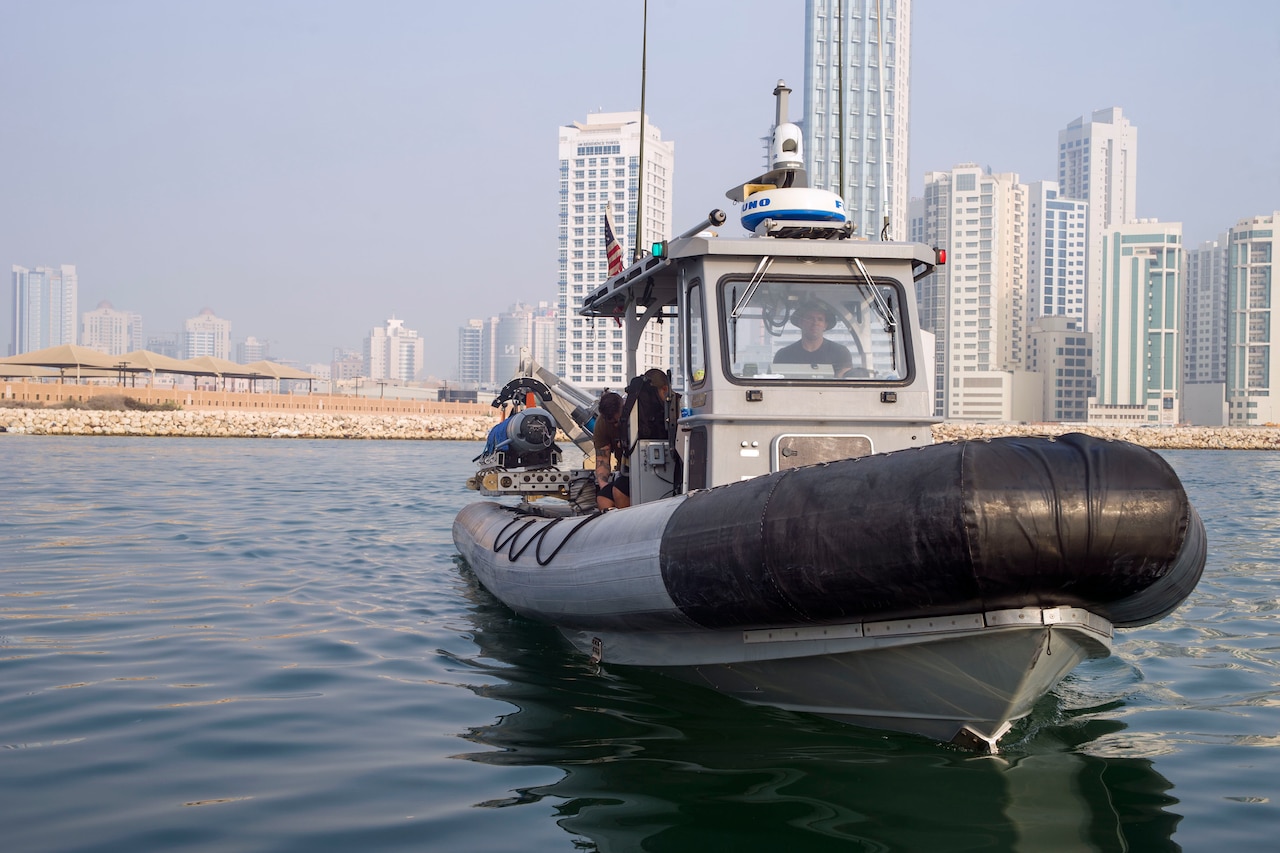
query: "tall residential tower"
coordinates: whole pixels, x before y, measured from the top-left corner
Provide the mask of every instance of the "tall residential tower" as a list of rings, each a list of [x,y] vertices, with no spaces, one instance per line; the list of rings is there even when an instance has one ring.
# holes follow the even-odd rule
[[[913,216],[913,238],[932,245],[949,246],[948,262],[917,282],[922,328],[935,336],[935,414],[954,420],[1007,420],[1015,417],[1015,384],[1025,381],[1026,359],[1026,188],[1015,173],[992,174],[972,163],[955,166],[950,172],[928,172],[925,177],[925,196],[918,216]]]
[[[86,312],[82,316],[80,340],[81,345],[111,355],[123,355],[134,350],[142,349],[144,345],[141,314],[116,310],[109,301],[101,301],[95,310]]]
[[[1085,316],[1088,203],[1081,200],[1063,197],[1055,181],[1039,181],[1028,184],[1028,320],[1033,321],[1042,317],[1061,316],[1079,321],[1077,328],[1082,330]]]
[[[385,326],[373,328],[364,343],[364,358],[367,376],[373,381],[386,380],[404,382],[414,381],[424,368],[424,341],[416,330],[405,328],[404,321],[393,317],[387,320]]]
[[[186,319],[181,339],[183,358],[194,358],[204,356],[211,356],[216,358],[230,360],[231,356],[231,321],[216,316],[211,308],[206,307],[195,317]]]
[[[1214,240],[1203,242],[1198,248],[1186,250],[1187,264],[1184,339],[1184,379],[1187,384],[1225,383],[1227,350],[1228,236],[1225,232]]]
[[[1229,231],[1227,263],[1228,286],[1227,307],[1227,349],[1226,390],[1230,426],[1256,426],[1280,422],[1280,345],[1273,345],[1280,341],[1280,314],[1273,307],[1277,302],[1276,256],[1280,242],[1276,234],[1280,223],[1280,210],[1271,214],[1240,221]]]
[[[40,267],[29,269],[14,264],[12,268],[13,280],[13,312],[14,322],[12,340],[14,355],[77,342],[78,316],[78,279],[75,265],[62,265],[56,268]]]
[[[834,191],[843,197],[857,235],[876,240],[887,225],[888,238],[907,240],[911,0],[806,0],[804,151],[811,186]]]
[[[1091,404],[1088,420],[1118,424],[1178,424],[1181,420],[1182,380],[1183,251],[1181,223],[1163,223],[1153,220],[1142,220],[1109,228],[1102,236],[1101,322],[1093,350],[1099,365],[1096,402]]]
[[[638,240],[642,247],[671,237],[674,142],[663,140],[659,129],[645,122],[643,171],[640,163],[641,121],[638,112],[590,114],[586,120],[559,128],[559,271],[557,313],[559,335],[555,371],[563,378],[586,389],[624,388],[630,377],[626,376],[624,330],[609,320],[581,318],[577,312],[586,293],[609,277],[603,226],[606,209],[622,247],[625,262],[629,262]],[[669,367],[670,357],[665,325],[650,323],[637,351],[639,370]],[[642,210],[642,228],[637,228],[637,204]],[[638,191],[643,179],[643,196]]]
[[[1096,334],[1101,329],[1103,297],[1102,241],[1105,234],[1116,226],[1133,222],[1136,216],[1137,130],[1122,113],[1120,108],[1112,107],[1075,119],[1059,132],[1058,181],[1061,196],[1088,202],[1088,231],[1085,319],[1087,330]],[[1095,369],[1102,345],[1095,346]]]

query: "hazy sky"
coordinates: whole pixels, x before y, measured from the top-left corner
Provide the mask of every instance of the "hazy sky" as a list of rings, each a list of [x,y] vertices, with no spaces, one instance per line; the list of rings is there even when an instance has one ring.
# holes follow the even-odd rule
[[[467,318],[494,315],[515,302],[556,298],[557,128],[595,112],[639,109],[642,2],[364,0],[0,0],[0,112],[0,270],[5,275],[0,349],[12,340],[10,265],[78,265],[81,311],[104,301],[142,314],[147,333],[173,332],[206,306],[232,322],[232,336],[267,338],[273,357],[326,362],[334,345],[358,348],[370,329],[395,314],[427,339],[427,369],[446,378],[455,365],[457,329]],[[1268,0],[1073,0],[914,0],[911,76],[911,195],[920,194],[924,173],[970,161],[1029,180],[1055,179],[1057,131],[1093,110],[1119,105],[1139,130],[1138,215],[1183,222],[1185,243],[1195,247],[1244,218],[1280,210],[1280,5]],[[772,88],[780,77],[793,87],[792,119],[802,118],[803,0],[650,0],[647,108],[652,121],[676,144],[675,231],[683,231],[726,202],[722,191],[760,171],[760,139],[773,119]]]

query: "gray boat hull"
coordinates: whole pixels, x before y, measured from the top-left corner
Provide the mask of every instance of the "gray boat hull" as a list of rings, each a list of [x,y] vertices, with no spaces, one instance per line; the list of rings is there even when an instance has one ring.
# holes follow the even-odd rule
[[[491,501],[466,506],[454,521],[453,540],[484,586],[512,609],[560,629],[577,649],[603,663],[646,667],[750,701],[991,749],[1007,729],[1084,658],[1109,655],[1113,628],[1148,624],[1180,604],[1199,579],[1207,552],[1203,526],[1172,469],[1156,454],[1129,444],[1070,435],[1056,440],[1015,439],[943,445],[801,468],[601,514],[552,518]]]
[[[815,714],[859,726],[908,732],[993,753],[1000,738],[1083,659],[1110,654],[1111,626],[1105,620],[1074,608],[1027,608],[946,619],[943,626],[904,622],[826,627],[833,639],[763,639],[760,634],[783,635],[807,631],[715,632],[718,636],[652,633],[642,637],[605,632],[603,636],[581,631],[562,632],[576,648],[610,662],[630,661],[689,683],[710,688],[748,702]]]
[[[745,701],[815,714],[856,725],[911,733],[993,752],[1001,736],[1083,659],[1109,655],[1113,627],[1104,619],[1077,607],[1033,607],[926,618],[745,629],[706,629],[683,615],[662,583],[658,544],[662,528],[682,497],[600,516],[560,520],[520,518],[509,507],[485,502],[469,505],[455,521],[455,542],[483,585],[516,611],[556,626],[576,649],[604,664],[644,667],[691,684],[708,687]],[[529,567],[525,555],[536,561],[539,548],[548,565]]]

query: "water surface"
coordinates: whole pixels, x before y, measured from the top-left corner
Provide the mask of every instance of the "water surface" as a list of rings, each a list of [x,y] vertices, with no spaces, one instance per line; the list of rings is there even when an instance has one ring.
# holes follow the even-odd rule
[[[517,617],[480,588],[453,548],[449,525],[458,508],[476,496],[462,487],[478,447],[470,443],[103,438],[2,436],[0,445],[0,795],[6,851],[317,850],[615,851],[750,850],[1271,850],[1279,833],[1280,633],[1275,609],[1280,560],[1280,453],[1207,451],[1167,452],[1207,524],[1211,552],[1204,579],[1187,604],[1161,624],[1118,633],[1115,656],[1085,663],[1018,726],[1002,757],[980,757],[912,736],[874,732],[733,700],[636,670],[591,667],[547,628]]]

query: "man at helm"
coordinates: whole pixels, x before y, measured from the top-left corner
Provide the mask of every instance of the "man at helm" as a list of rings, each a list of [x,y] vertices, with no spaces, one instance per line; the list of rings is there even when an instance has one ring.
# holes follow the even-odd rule
[[[837,319],[835,313],[828,307],[813,300],[799,304],[792,314],[790,322],[801,330],[801,339],[781,349],[773,357],[774,364],[809,364],[815,366],[831,364],[836,378],[844,377],[852,367],[852,356],[847,348],[824,337],[826,331],[836,325]]]

